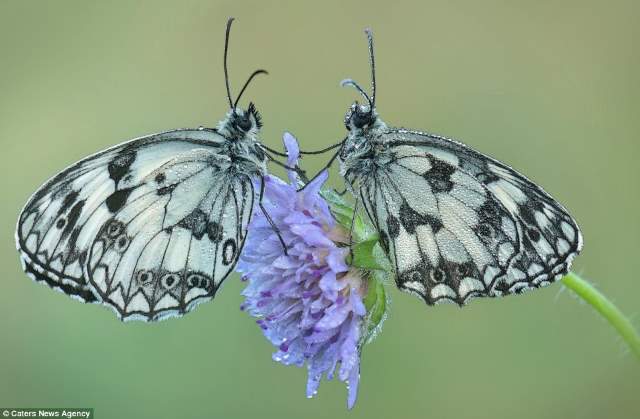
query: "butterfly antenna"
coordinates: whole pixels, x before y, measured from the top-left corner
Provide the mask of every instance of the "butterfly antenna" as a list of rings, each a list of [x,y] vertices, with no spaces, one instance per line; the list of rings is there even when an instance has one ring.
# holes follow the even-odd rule
[[[340,85],[343,87],[348,86],[355,88],[365,99],[369,104],[372,109],[373,109],[373,103],[371,99],[367,94],[354,80],[350,79],[346,79],[341,81]]]
[[[375,107],[376,91],[375,63],[374,52],[373,36],[372,31],[369,27],[365,31],[368,41],[368,45],[370,62],[371,72],[372,94],[370,103],[371,105],[371,111]]]
[[[232,17],[230,17],[227,22],[225,37],[224,56],[223,62],[224,68],[224,74],[227,93],[228,100],[230,105],[231,109],[236,109],[232,101],[231,96],[229,80],[227,63],[229,38],[230,38],[230,31],[232,23],[235,19]]]
[[[245,83],[240,92],[237,98],[233,104],[231,108],[236,109],[237,104],[239,101],[242,95],[254,77],[260,74],[268,74],[267,70],[262,69],[258,69],[251,74],[248,79]]]

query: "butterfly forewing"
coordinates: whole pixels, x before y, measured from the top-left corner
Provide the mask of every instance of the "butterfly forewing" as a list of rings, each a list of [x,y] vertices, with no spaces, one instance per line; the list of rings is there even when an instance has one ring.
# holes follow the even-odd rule
[[[228,158],[217,151],[225,139],[214,130],[178,130],[130,141],[92,156],[70,167],[52,179],[33,195],[20,215],[16,234],[18,247],[27,272],[70,295],[89,301],[100,301],[113,307],[122,318],[156,319],[188,311],[199,302],[210,298],[234,265],[243,244],[254,198],[254,191],[249,177],[229,171]]]
[[[382,245],[396,268],[396,281],[401,288],[420,295],[429,305],[444,300],[461,304],[475,296],[496,296],[519,292],[548,284],[564,274],[582,245],[581,234],[577,225],[564,208],[539,187],[509,167],[452,140],[412,131],[390,129],[374,140],[378,151],[374,170],[347,172],[347,178],[356,188],[368,214],[379,231]]]

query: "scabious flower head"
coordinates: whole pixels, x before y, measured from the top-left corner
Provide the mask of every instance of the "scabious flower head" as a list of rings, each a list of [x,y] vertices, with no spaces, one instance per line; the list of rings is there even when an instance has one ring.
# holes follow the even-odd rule
[[[242,293],[246,298],[241,308],[258,318],[257,322],[264,334],[277,349],[273,356],[273,360],[287,365],[308,366],[307,397],[315,395],[323,374],[330,380],[337,373],[339,379],[348,385],[348,407],[352,408],[356,400],[358,387],[361,337],[366,310],[363,301],[366,291],[366,283],[358,270],[349,267],[344,260],[350,251],[343,244],[348,242],[348,232],[335,221],[326,202],[320,195],[320,189],[328,176],[326,172],[297,193],[298,180],[295,172],[290,171],[288,184],[272,176],[267,177],[264,198],[264,206],[288,247],[286,255],[275,231],[259,208],[255,212],[249,229],[250,233],[237,269],[249,283]],[[291,134],[285,134],[284,141],[289,155],[288,166],[295,166],[299,155],[296,139]]]

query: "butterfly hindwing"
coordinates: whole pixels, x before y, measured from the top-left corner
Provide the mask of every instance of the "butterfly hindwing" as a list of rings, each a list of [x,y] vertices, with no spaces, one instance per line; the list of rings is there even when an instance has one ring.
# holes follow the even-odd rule
[[[183,157],[200,150],[209,150],[209,154],[215,153],[216,148],[225,139],[214,130],[177,130],[129,141],[89,157],[69,167],[43,185],[30,199],[20,215],[16,232],[16,241],[25,269],[34,279],[42,281],[70,295],[86,301],[95,302],[103,298],[90,281],[86,270],[90,249],[109,221],[124,210],[129,202],[150,203],[150,196],[171,196],[170,189],[178,185],[160,185],[163,176],[170,180],[172,175],[168,172],[162,174],[157,170],[175,160],[177,156],[183,156],[182,166],[193,164]],[[213,177],[201,176],[195,185],[202,184],[201,188],[209,188]],[[177,173],[185,169],[177,164],[174,168]],[[193,194],[195,188],[188,195]]]
[[[424,153],[412,146],[401,145],[393,149],[392,158],[370,176],[361,178],[361,198],[380,235],[382,244],[396,269],[396,282],[400,288],[419,295],[429,304],[447,300],[462,303],[473,296],[487,294],[498,278],[505,274],[510,262],[519,250],[518,234],[512,217],[484,186],[456,168],[455,162]],[[484,218],[485,226],[479,230],[478,225]]]
[[[509,167],[452,140],[408,130],[389,130],[376,139],[387,151],[377,170],[359,174],[357,184],[367,212],[380,232],[381,241],[396,269],[398,286],[408,291],[419,294],[430,304],[445,300],[461,304],[475,296],[496,296],[519,292],[548,284],[559,278],[567,269],[582,245],[581,234],[575,222],[563,207],[540,188]]]
[[[105,303],[111,306],[124,319],[144,319],[154,320],[188,312],[199,303],[211,299],[222,282],[232,270],[242,247],[253,204],[254,194],[250,179],[245,176],[235,176],[215,161],[221,157],[206,150],[196,150],[164,164],[152,176],[162,181],[157,184],[149,183],[131,196],[132,199],[103,224],[90,250],[88,271],[91,282]]]

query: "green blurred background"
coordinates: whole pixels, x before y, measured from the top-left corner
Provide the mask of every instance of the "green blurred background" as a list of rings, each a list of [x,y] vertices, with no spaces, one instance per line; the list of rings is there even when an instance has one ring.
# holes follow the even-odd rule
[[[253,69],[264,66],[271,74],[255,81],[244,98],[254,100],[265,118],[264,142],[279,148],[284,129],[293,132],[307,149],[326,146],[345,136],[342,118],[355,93],[337,86],[347,75],[368,84],[368,62],[363,27],[371,26],[376,36],[380,114],[389,123],[452,136],[519,169],[547,189],[571,210],[583,229],[586,246],[574,267],[632,316],[640,310],[639,206],[640,56],[638,49],[640,7],[637,2],[555,1],[464,1],[168,2],[4,1],[0,2],[0,124],[2,205],[0,209],[0,259],[3,280],[0,290],[0,406],[95,406],[97,418],[215,417],[220,418],[485,418],[639,418],[640,366],[610,326],[559,284],[523,296],[473,302],[463,310],[451,305],[428,307],[412,296],[392,290],[392,313],[378,339],[363,351],[360,396],[355,409],[348,413],[344,383],[324,381],[315,400],[305,399],[306,370],[278,365],[269,358],[272,350],[251,318],[240,310],[242,284],[234,274],[215,300],[185,317],[156,324],[120,323],[108,309],[78,303],[28,279],[21,271],[13,240],[14,222],[27,197],[50,176],[80,158],[128,138],[179,127],[213,126],[226,111],[221,61],[226,17],[238,17],[231,39],[230,70],[235,93]],[[304,161],[310,170],[319,167],[323,157]]]

